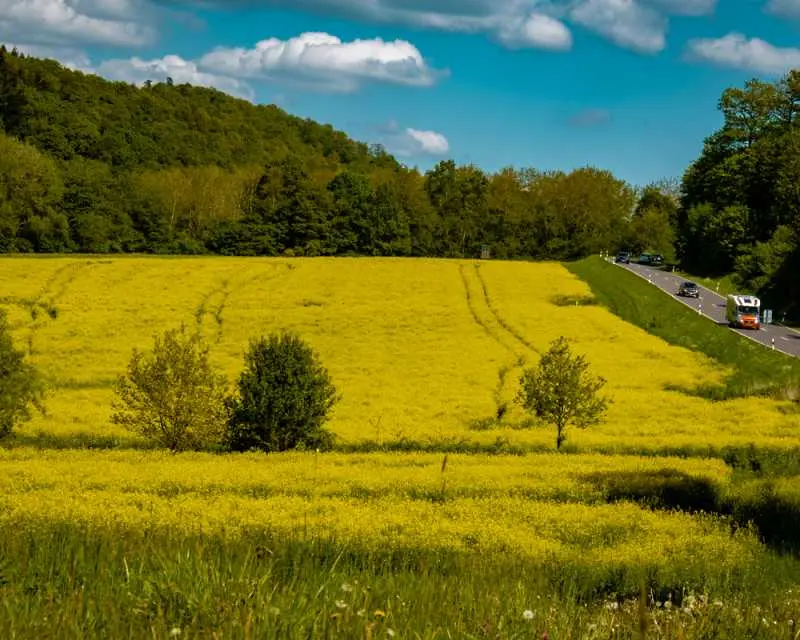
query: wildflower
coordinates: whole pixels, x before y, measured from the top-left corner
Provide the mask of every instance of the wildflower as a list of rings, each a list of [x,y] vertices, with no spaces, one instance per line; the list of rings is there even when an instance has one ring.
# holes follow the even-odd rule
[[[672,605],[671,601],[666,601],[664,604],[664,608],[668,610],[672,609]]]
[[[181,635],[182,631],[179,627],[174,627],[170,630],[169,635],[171,637],[176,637]]]
[[[529,610],[525,610],[522,615],[525,620],[531,620],[533,619],[535,615],[533,611]]]
[[[363,617],[367,614],[366,613],[365,609],[359,609],[357,612],[357,616],[362,617]]]
[[[340,609],[346,609],[348,605],[345,602],[341,600],[336,600],[335,602],[335,606]]]
[[[714,600],[713,605],[713,606],[718,607],[722,607],[724,606],[722,601],[718,600]]]
[[[342,591],[346,592],[347,593],[351,592],[353,588],[349,583],[343,583],[341,586]]]
[[[389,628],[387,628],[386,632],[389,637],[393,637],[395,636],[395,632],[393,629]]]

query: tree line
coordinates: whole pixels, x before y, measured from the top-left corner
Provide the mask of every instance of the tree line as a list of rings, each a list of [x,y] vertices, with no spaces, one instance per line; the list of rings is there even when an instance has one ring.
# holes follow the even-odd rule
[[[625,234],[638,196],[634,188],[605,171],[588,166],[569,172],[506,168],[494,174],[445,160],[426,173],[402,165],[379,145],[364,145],[329,127],[290,116],[275,106],[256,106],[214,90],[165,82],[136,87],[65,69],[54,61],[31,58],[0,49],[0,118],[4,135],[0,136],[0,250],[8,252],[110,252],[211,253],[230,255],[326,255],[477,256],[485,243],[496,257],[570,259],[610,248]]]

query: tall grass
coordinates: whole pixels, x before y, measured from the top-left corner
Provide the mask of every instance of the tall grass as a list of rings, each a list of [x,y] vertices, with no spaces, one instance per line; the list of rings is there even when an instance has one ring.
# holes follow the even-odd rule
[[[147,535],[128,532],[111,535],[69,526],[31,525],[0,532],[0,594],[0,637],[61,639],[126,638],[545,638],[726,638],[730,639],[787,638],[800,602],[787,592],[797,574],[797,563],[771,556],[744,573],[679,576],[593,575],[559,567],[527,565],[501,555],[428,553],[407,549],[368,553],[328,542],[279,540],[261,532],[238,540],[178,537],[168,531]]]
[[[696,313],[637,276],[596,257],[591,257],[580,261],[564,264],[569,270],[587,283],[600,303],[622,319],[642,328],[672,344],[703,353],[731,370],[723,385],[709,384],[699,385],[693,388],[677,387],[680,390],[714,400],[753,396],[785,397],[800,387],[800,359],[764,348]]]

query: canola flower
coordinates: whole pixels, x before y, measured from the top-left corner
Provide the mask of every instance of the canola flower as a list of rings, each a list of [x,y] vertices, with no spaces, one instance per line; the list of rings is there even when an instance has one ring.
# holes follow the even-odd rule
[[[800,416],[782,411],[779,401],[749,398],[717,403],[666,389],[668,385],[692,385],[720,380],[725,373],[704,356],[663,342],[597,306],[559,306],[556,296],[589,296],[589,288],[559,264],[427,259],[144,258],[127,256],[110,258],[17,257],[0,260],[0,284],[18,344],[32,348],[32,360],[43,370],[53,386],[47,412],[24,427],[27,433],[127,435],[109,421],[113,379],[125,370],[132,348],[150,348],[153,334],[184,322],[202,332],[212,345],[212,357],[234,382],[250,338],[284,327],[296,330],[317,350],[343,396],[329,423],[342,443],[415,441],[424,444],[463,441],[488,445],[501,438],[521,447],[552,447],[554,434],[546,425],[522,430],[527,417],[513,402],[522,357],[531,365],[554,338],[565,334],[577,352],[585,353],[594,371],[609,380],[606,391],[614,400],[602,425],[571,433],[567,442],[581,450],[646,451],[685,447],[707,448],[734,445],[797,447]],[[510,408],[501,423],[478,429],[476,425],[497,413],[498,398]],[[509,369],[501,385],[500,369]]]
[[[757,561],[762,548],[748,530],[734,536],[714,518],[652,511],[627,502],[605,504],[598,488],[584,479],[585,472],[637,472],[667,468],[712,481],[725,482],[729,474],[721,463],[696,460],[659,460],[628,457],[538,455],[510,459],[455,455],[448,465],[449,485],[442,486],[438,455],[323,455],[314,463],[312,454],[217,456],[206,454],[177,455],[139,452],[24,451],[6,450],[0,457],[0,527],[23,527],[49,523],[72,523],[103,530],[145,531],[151,529],[230,536],[265,530],[295,538],[328,538],[369,550],[410,548],[504,554],[538,562],[580,566],[593,570],[673,570],[676,566],[696,573],[722,566],[734,569]]]

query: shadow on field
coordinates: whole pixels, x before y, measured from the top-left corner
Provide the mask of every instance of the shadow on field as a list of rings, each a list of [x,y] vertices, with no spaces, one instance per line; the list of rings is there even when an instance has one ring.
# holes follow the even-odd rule
[[[734,485],[725,489],[708,479],[695,477],[673,469],[666,468],[653,471],[631,472],[598,472],[581,475],[580,479],[593,485],[602,492],[608,502],[629,500],[653,509],[669,509],[692,513],[703,512],[727,517],[731,525],[731,531],[753,525],[762,543],[779,552],[800,556],[800,500],[791,493],[781,493],[772,480],[762,480],[740,486]]]
[[[606,500],[610,502],[630,500],[651,508],[664,509],[676,509],[692,513],[700,511],[712,512],[716,510],[718,502],[718,488],[714,483],[705,478],[694,477],[673,469],[665,468],[656,471],[624,472],[620,471],[608,472],[596,472],[582,475],[580,479],[593,485],[604,494]]]
[[[38,432],[34,434],[22,433],[15,433],[10,437],[3,441],[1,446],[5,448],[14,448],[31,447],[41,449],[53,449],[57,450],[78,449],[103,450],[119,449],[142,450],[151,450],[159,448],[157,443],[137,439],[106,435],[101,435],[85,433],[55,434],[44,432]]]

